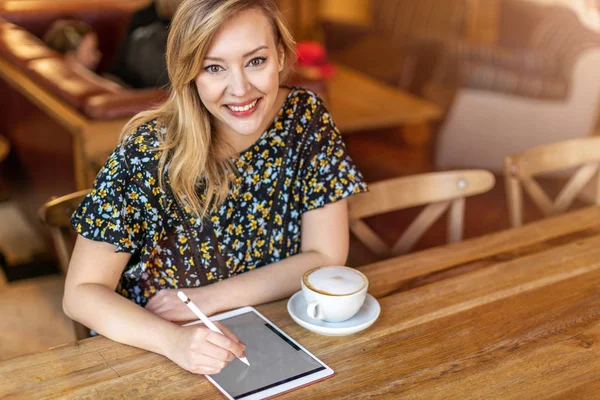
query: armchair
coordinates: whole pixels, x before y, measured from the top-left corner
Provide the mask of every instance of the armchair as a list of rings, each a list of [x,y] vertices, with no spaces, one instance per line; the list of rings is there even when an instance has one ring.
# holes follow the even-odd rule
[[[545,5],[527,0],[500,0],[496,42],[492,45],[464,41],[468,23],[469,2],[461,0],[438,1],[434,0],[373,0],[371,4],[371,25],[363,25],[323,20],[324,41],[329,54],[334,61],[358,70],[370,76],[437,103],[446,109],[446,117],[439,130],[436,147],[435,166],[442,169],[461,168],[482,168],[501,173],[505,156],[542,144],[590,135],[596,123],[600,92],[600,34],[586,28],[571,9],[558,5]]]
[[[545,6],[522,0],[506,0],[502,3],[499,31],[499,41],[495,46],[477,45],[455,41],[423,41],[412,48],[419,60],[436,60],[436,65],[421,94],[447,107],[447,115],[440,129],[435,162],[437,168],[443,169],[460,167],[483,168],[497,172],[503,171],[504,156],[521,152],[529,148],[553,142],[592,135],[597,120],[600,94],[600,34],[584,27],[572,10],[559,6]]]

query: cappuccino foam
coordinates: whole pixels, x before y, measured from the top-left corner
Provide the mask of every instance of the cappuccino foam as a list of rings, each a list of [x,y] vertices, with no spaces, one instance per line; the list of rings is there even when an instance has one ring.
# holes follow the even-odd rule
[[[305,279],[305,284],[310,288],[320,293],[335,295],[348,295],[359,291],[366,286],[366,279],[359,273],[348,267],[322,267],[311,272]]]

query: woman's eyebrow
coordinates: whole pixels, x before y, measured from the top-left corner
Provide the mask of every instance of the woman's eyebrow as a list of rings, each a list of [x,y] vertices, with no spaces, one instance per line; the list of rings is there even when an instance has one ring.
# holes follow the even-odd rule
[[[256,48],[255,49],[243,54],[243,58],[245,58],[263,49],[267,49],[268,47],[264,45],[263,45]],[[224,59],[217,57],[212,57],[208,56],[204,58],[206,59],[205,60],[219,61],[223,62],[225,60]]]

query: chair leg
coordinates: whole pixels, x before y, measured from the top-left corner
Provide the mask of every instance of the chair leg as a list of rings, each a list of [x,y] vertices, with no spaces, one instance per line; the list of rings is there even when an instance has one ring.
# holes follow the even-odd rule
[[[506,188],[508,200],[508,204],[511,226],[514,227],[518,227],[523,224],[522,207],[522,194],[520,184],[517,178],[511,177],[506,177]]]
[[[465,198],[460,198],[452,201],[448,217],[448,225],[447,229],[448,233],[448,243],[454,243],[458,242],[462,240],[463,232],[463,227],[465,208]]]
[[[507,204],[509,212],[510,222],[512,227],[517,227],[521,226],[523,222],[522,207],[522,193],[519,180],[514,174],[513,163],[511,157],[506,157],[505,162],[505,168],[504,175]]]

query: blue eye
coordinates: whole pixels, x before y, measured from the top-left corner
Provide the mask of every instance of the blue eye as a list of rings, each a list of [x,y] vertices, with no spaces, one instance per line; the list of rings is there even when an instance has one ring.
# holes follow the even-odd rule
[[[248,64],[249,66],[256,67],[260,66],[265,63],[267,59],[264,57],[255,57],[257,58],[253,58]]]
[[[207,72],[212,73],[217,73],[224,69],[221,66],[217,65],[210,65],[204,68]]]

